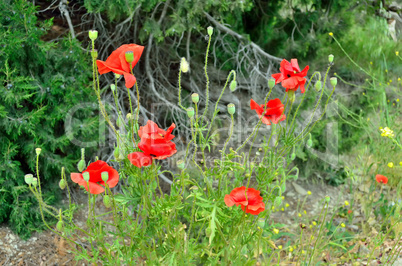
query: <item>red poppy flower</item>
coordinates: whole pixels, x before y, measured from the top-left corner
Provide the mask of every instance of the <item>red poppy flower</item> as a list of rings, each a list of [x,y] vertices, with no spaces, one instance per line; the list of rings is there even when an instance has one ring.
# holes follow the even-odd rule
[[[348,210],[348,212],[346,213],[351,214],[352,212],[352,210]]]
[[[376,176],[376,181],[379,183],[387,184],[388,180],[388,178],[382,175],[378,174]]]
[[[244,186],[233,189],[229,195],[225,195],[224,201],[227,206],[230,207],[234,205],[239,206],[239,204],[244,212],[256,215],[265,210],[265,205],[263,199],[260,195],[260,191],[256,190],[253,188],[248,188],[246,193],[246,188],[247,187]]]
[[[264,115],[262,119],[262,122],[267,125],[271,125],[271,123],[276,124],[277,124],[281,121],[285,120],[286,117],[284,113],[284,106],[281,102],[279,98],[268,101],[266,104],[266,110]],[[260,105],[256,103],[253,99],[251,99],[250,104],[250,106],[251,110],[255,110],[260,119],[264,111],[264,104]]]
[[[175,124],[173,124],[165,131],[159,128],[157,124],[150,120],[148,120],[146,126],[141,126],[138,132],[138,134],[141,139],[140,143],[138,144],[138,148],[144,152],[135,152],[128,155],[128,157],[131,163],[138,167],[147,166],[152,164],[152,159],[156,159],[161,160],[171,156],[177,152],[175,143],[171,141],[174,137],[171,133],[175,127]]]
[[[80,173],[71,173],[71,177],[72,181],[80,185],[84,186],[88,192],[88,184],[89,186],[89,192],[92,194],[99,194],[104,192],[105,182],[102,180],[101,175],[102,172],[107,172],[109,177],[106,183],[107,183],[110,188],[112,188],[116,186],[119,180],[119,175],[117,171],[113,167],[109,166],[105,161],[98,160],[90,164],[87,169]],[[89,172],[89,179],[88,183],[83,179],[83,173]]]
[[[286,91],[291,90],[295,91],[300,87],[301,92],[304,94],[305,90],[304,86],[306,82],[306,78],[303,78],[306,76],[310,66],[306,66],[301,72],[298,64],[297,59],[291,59],[291,63],[284,59],[280,65],[280,73],[272,74],[272,76],[275,80],[277,84],[281,82],[283,87],[286,88]]]
[[[116,50],[112,52],[112,54],[108,57],[106,61],[97,60],[96,62],[100,75],[110,72],[121,75],[124,75],[125,83],[126,87],[129,88],[133,87],[136,82],[136,78],[131,72],[132,68],[136,65],[139,60],[144,49],[144,47],[136,44],[126,44],[121,46]],[[125,53],[130,51],[133,52],[134,58],[133,62],[131,62],[131,69],[130,67],[130,63],[126,62]]]

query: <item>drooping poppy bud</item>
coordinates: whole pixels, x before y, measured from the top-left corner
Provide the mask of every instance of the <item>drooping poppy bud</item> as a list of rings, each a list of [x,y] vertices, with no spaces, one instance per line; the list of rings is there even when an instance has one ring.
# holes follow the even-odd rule
[[[322,87],[322,83],[320,80],[316,82],[315,87],[316,91],[320,91]]]
[[[85,166],[85,162],[82,158],[77,165],[78,171],[81,172],[84,170],[86,165]]]
[[[63,190],[66,188],[67,184],[66,180],[62,179],[61,179],[59,183],[59,187]]]
[[[56,225],[56,229],[60,232],[63,232],[64,230],[64,222],[60,220],[59,220]]]
[[[280,206],[282,202],[282,198],[278,196],[276,198],[275,196],[274,205],[275,207],[279,207]]]
[[[230,89],[232,92],[235,91],[236,87],[237,87],[237,83],[236,80],[232,80],[230,84]]]
[[[309,139],[307,141],[307,146],[308,148],[312,147],[313,143],[312,139],[311,138],[311,133],[309,133]]]

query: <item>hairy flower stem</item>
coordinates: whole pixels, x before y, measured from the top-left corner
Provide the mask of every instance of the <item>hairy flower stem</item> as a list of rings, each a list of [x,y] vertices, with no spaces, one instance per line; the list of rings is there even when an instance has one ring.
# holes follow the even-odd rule
[[[209,96],[209,77],[207,71],[208,57],[211,41],[211,34],[209,37],[208,44],[206,52],[205,61],[204,69],[206,80],[206,98],[205,109],[203,115],[205,117],[207,113],[208,108]]]
[[[181,100],[181,75],[182,71],[181,66],[179,70],[178,81],[178,103],[179,107],[180,107],[184,110],[186,110],[186,108],[182,105]]]
[[[321,212],[320,216],[321,216],[324,209],[325,209],[325,211],[321,222],[319,223],[320,227],[319,232],[317,236],[317,240],[315,241],[313,251],[312,251],[308,265],[311,265],[312,259],[313,261],[315,251],[317,246],[318,241],[320,240],[320,236],[324,226],[325,220],[327,214],[329,203],[327,202],[325,202],[324,207]]]

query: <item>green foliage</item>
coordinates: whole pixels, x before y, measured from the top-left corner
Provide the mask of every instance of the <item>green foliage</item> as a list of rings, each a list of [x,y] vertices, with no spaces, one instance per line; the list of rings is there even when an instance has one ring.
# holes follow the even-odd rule
[[[79,156],[79,147],[71,144],[71,139],[93,139],[97,121],[96,117],[92,119],[95,109],[87,103],[73,115],[72,128],[70,136],[65,133],[65,123],[66,115],[73,106],[81,103],[84,99],[93,100],[91,89],[88,85],[88,62],[78,42],[67,38],[57,42],[45,42],[40,39],[52,25],[52,21],[39,21],[35,14],[35,7],[27,1],[0,1],[0,9],[2,10],[0,34],[0,185],[0,223],[8,221],[12,229],[23,237],[28,237],[31,231],[40,229],[38,209],[32,205],[33,200],[31,195],[25,190],[24,175],[30,173],[35,173],[35,148],[42,148],[42,156],[39,162],[43,170],[42,181],[44,192],[44,202],[51,203],[60,198],[60,194],[53,189],[57,184],[61,167],[65,166],[69,171],[73,170]]]

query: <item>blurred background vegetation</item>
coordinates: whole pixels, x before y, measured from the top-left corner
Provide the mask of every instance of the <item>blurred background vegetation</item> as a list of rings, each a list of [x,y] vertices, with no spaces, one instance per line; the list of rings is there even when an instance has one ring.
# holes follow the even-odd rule
[[[258,99],[265,96],[268,77],[277,72],[281,59],[298,58],[300,66],[310,65],[310,77],[314,69],[324,74],[329,54],[335,54],[335,64],[330,73],[339,77],[335,98],[338,104],[334,115],[320,122],[313,133],[313,149],[319,152],[327,151],[327,130],[335,131],[338,139],[337,150],[339,154],[356,153],[356,146],[381,140],[375,137],[379,126],[390,126],[399,137],[402,129],[400,121],[401,76],[402,71],[401,58],[394,53],[401,50],[401,5],[394,1],[360,1],[340,0],[336,1],[290,0],[263,1],[259,0],[104,0],[44,1],[5,0],[0,3],[0,80],[0,223],[7,222],[13,230],[26,238],[31,231],[40,229],[40,218],[34,203],[24,183],[23,176],[35,170],[35,147],[42,148],[40,167],[45,182],[46,200],[50,203],[60,199],[57,186],[62,165],[70,172],[74,171],[79,158],[80,145],[71,144],[72,138],[88,141],[99,139],[99,114],[96,109],[96,102],[91,86],[92,73],[90,64],[88,30],[95,29],[100,32],[96,43],[100,59],[104,61],[114,49],[125,43],[137,43],[146,47],[139,63],[134,69],[142,95],[141,117],[158,122],[162,128],[174,121],[178,127],[178,148],[187,142],[189,126],[185,114],[177,106],[177,75],[181,56],[190,62],[191,74],[183,77],[184,105],[189,105],[191,93],[198,92],[205,103],[203,64],[206,44],[206,27],[213,26],[214,32],[210,55],[211,100],[216,99],[229,70],[236,70],[238,77],[237,91],[224,97],[219,108],[224,109],[227,103],[234,102],[241,110],[239,119],[246,121],[250,112],[248,102],[251,97]],[[300,145],[297,149],[296,163],[306,179],[317,175],[333,185],[343,184],[346,176],[344,163],[324,162],[310,149]],[[110,133],[105,142],[91,145],[86,154],[93,160],[96,155],[106,160],[110,159],[115,137]],[[401,156],[383,149],[383,144],[370,151],[364,150],[366,155],[374,154],[383,170],[387,162]],[[113,102],[109,86],[115,77],[110,74],[101,79],[105,102]],[[125,87],[120,83],[122,89],[120,93],[124,118],[129,109]],[[73,117],[70,134],[66,134],[66,113],[79,106]],[[309,110],[315,103],[315,93],[311,93],[302,109]],[[328,35],[330,31],[342,45],[343,49]],[[329,122],[336,126],[328,129]],[[278,86],[274,95],[282,90]]]

